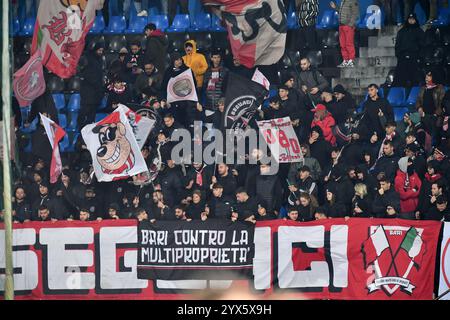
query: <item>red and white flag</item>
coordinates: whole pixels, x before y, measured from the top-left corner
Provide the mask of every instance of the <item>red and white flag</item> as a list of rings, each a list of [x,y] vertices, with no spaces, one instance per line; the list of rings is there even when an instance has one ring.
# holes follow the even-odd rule
[[[198,98],[195,86],[191,69],[188,69],[182,73],[177,76],[170,79],[167,86],[167,102],[170,103],[178,101],[193,101],[198,102]]]
[[[271,65],[277,63],[282,57],[285,50],[287,30],[287,20],[284,6],[282,1],[278,0],[203,0],[203,3],[212,7],[213,12],[223,21],[225,21],[229,39],[234,57],[238,59],[240,63],[248,68],[252,68],[256,65]]]
[[[45,92],[46,86],[43,73],[43,67],[42,62],[41,51],[38,49],[30,58],[27,63],[18,70],[13,76],[13,90],[16,97],[21,108],[31,105],[31,103]]]
[[[40,113],[41,120],[44,127],[53,151],[52,152],[52,156],[50,168],[50,183],[57,183],[58,178],[62,171],[62,165],[60,153],[59,148],[59,143],[67,133],[57,124],[52,120]]]
[[[32,49],[33,53],[40,48],[42,54],[44,66],[52,72],[62,78],[69,78],[75,75],[78,63],[85,46],[85,40],[86,36],[94,22],[96,14],[96,10],[100,10],[103,6],[104,0],[95,0],[75,1],[63,0],[59,1],[49,0],[41,0],[39,6],[37,19],[33,36]]]
[[[268,79],[266,78],[264,74],[260,72],[258,68],[257,67],[251,80],[260,84],[264,87],[269,91],[270,89],[270,83]]]
[[[115,111],[102,120],[96,123],[87,125],[81,130],[81,134],[92,157],[94,171],[98,181],[102,181],[107,182],[124,179],[148,171],[148,169],[137,142],[132,128],[126,115],[123,113]]]

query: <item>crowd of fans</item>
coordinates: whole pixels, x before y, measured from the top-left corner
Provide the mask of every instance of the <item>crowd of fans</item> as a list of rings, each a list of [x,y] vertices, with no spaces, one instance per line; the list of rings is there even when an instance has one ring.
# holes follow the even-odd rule
[[[369,84],[361,112],[357,112],[357,105],[349,92],[341,85],[331,88],[328,80],[304,57],[300,57],[292,70],[281,70],[281,81],[276,93],[252,120],[248,126],[257,130],[256,121],[289,116],[300,143],[303,156],[302,162],[281,164],[277,175],[266,175],[270,167],[259,162],[263,155],[262,148],[249,150],[243,158],[257,162],[237,165],[221,163],[214,165],[195,163],[188,165],[175,164],[171,157],[171,151],[175,144],[171,139],[173,132],[181,128],[192,130],[194,121],[202,121],[206,127],[220,129],[225,106],[225,94],[229,72],[236,72],[250,79],[253,72],[240,65],[239,60],[214,47],[208,55],[197,52],[195,40],[185,41],[184,54],[177,52],[170,54],[170,65],[165,65],[168,45],[163,32],[150,23],[144,30],[147,42],[145,52],[138,42],[120,50],[119,59],[112,62],[106,71],[103,67],[104,44],[97,42],[85,56],[85,64],[81,71],[81,108],[78,119],[78,129],[94,121],[97,108],[106,93],[108,98],[105,112],[113,112],[121,102],[133,109],[148,109],[157,122],[142,150],[142,154],[149,168],[153,168],[157,158],[161,163],[152,182],[144,185],[135,178],[105,183],[96,181],[89,152],[81,137],[78,142],[76,153],[63,158],[63,172],[56,184],[49,184],[50,145],[41,124],[33,134],[33,158],[20,154],[25,166],[14,183],[13,202],[13,222],[75,220],[88,221],[105,219],[194,220],[223,219],[255,222],[260,220],[283,219],[302,221],[331,218],[391,218],[450,221],[449,194],[447,183],[450,179],[449,137],[450,93],[435,81],[433,72],[427,73],[414,110],[405,114],[402,120],[395,122],[393,108],[386,99],[379,96],[377,84]],[[188,69],[192,71],[200,102],[183,101],[170,104],[166,102],[168,81]],[[57,112],[49,91],[33,103],[30,122],[40,111],[57,122]],[[413,19],[407,19],[406,26],[397,37],[404,38]],[[105,87],[103,80],[105,72],[108,80]],[[408,35],[404,41],[413,46]]]

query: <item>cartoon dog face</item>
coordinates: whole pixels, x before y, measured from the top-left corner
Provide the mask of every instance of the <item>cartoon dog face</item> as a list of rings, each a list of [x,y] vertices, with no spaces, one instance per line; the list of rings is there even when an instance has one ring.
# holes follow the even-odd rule
[[[121,123],[114,123],[110,124],[107,124],[95,127],[93,132],[98,134],[99,141],[101,145],[97,151],[97,159],[104,172],[113,172],[117,174],[122,173],[131,167],[134,160],[132,154],[131,145],[126,136],[126,127]]]

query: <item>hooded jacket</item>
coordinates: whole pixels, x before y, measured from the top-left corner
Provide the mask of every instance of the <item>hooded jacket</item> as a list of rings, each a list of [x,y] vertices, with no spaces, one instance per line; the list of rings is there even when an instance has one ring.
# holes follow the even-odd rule
[[[193,73],[194,73],[197,84],[197,88],[201,88],[203,85],[203,81],[204,75],[208,68],[208,64],[204,55],[197,52],[197,48],[195,40],[189,40],[184,43],[186,44],[191,44],[193,48],[191,53],[182,57],[183,60],[186,65],[187,66],[192,69]]]
[[[153,31],[151,35],[147,38],[145,55],[144,60],[145,62],[149,61],[153,61],[156,68],[163,74],[165,70],[165,62],[167,54],[168,42],[164,33],[158,29]]]
[[[401,213],[408,213],[415,212],[419,202],[419,196],[422,184],[420,179],[415,171],[412,175],[408,175],[407,168],[408,157],[402,157],[398,162],[399,168],[396,175],[395,180],[395,188],[396,192],[400,195],[400,201]]]
[[[398,31],[396,39],[395,50],[395,54],[397,58],[404,58],[405,56],[416,57],[419,55],[421,49],[424,42],[425,33],[420,27],[416,18],[416,23],[412,25],[408,23],[408,20],[406,20],[404,26]]]
[[[319,126],[322,130],[324,138],[327,141],[332,145],[335,146],[336,144],[336,137],[334,136],[332,128],[336,125],[335,119],[333,118],[331,114],[327,112],[323,119],[319,120],[314,119],[311,124],[311,128],[315,126]]]

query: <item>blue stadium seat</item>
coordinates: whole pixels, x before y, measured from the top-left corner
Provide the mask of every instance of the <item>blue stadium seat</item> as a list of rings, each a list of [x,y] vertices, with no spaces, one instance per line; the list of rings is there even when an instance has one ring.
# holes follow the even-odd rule
[[[156,25],[157,29],[162,29],[160,30],[165,31],[169,26],[168,18],[167,15],[154,15],[148,17],[148,23],[153,23]]]
[[[20,36],[30,36],[33,34],[36,20],[36,18],[32,17],[26,19],[19,33]]]
[[[146,25],[147,25],[148,19],[147,17],[135,17],[130,23],[130,25],[128,29],[127,28],[126,33],[136,34],[140,34],[144,32],[143,31]]]
[[[16,19],[12,19],[11,24],[11,28],[10,32],[13,36],[17,35],[20,31],[20,22],[18,18],[14,18]]]
[[[420,87],[412,87],[408,97],[406,101],[406,105],[409,106],[414,106],[416,103],[417,99],[420,89]]]
[[[226,30],[227,29],[223,27],[220,20],[217,15],[213,14],[212,17],[212,19],[210,31],[213,32],[225,32]]]
[[[64,129],[68,128],[67,127],[67,116],[64,114],[60,114],[62,113],[58,114],[59,126]]]
[[[24,133],[31,133],[35,131],[37,127],[40,117],[38,116],[33,120],[28,128],[23,127],[22,125],[21,130]]]
[[[124,16],[111,16],[110,18],[109,25],[104,31],[104,33],[115,34],[120,34],[124,32],[126,28],[126,20]]]
[[[316,26],[319,29],[330,29],[337,28],[338,26],[338,15],[337,11],[333,10],[325,10],[320,21]]]
[[[172,25],[165,31],[170,32],[185,32],[190,26],[190,22],[189,15],[187,14],[177,14],[174,19]]]
[[[106,113],[97,113],[95,118],[95,122],[99,122],[100,121],[109,115]]]
[[[78,112],[74,111],[73,112],[69,112],[68,115],[69,121],[67,126],[66,131],[69,131],[73,132],[77,130],[77,129]]]
[[[188,30],[188,31],[193,32],[197,32],[208,31],[211,27],[211,14],[201,12],[196,15],[195,15],[191,21],[191,26]]]
[[[79,134],[78,132],[74,134],[71,140],[71,144],[70,142],[68,149],[67,147],[67,152],[75,152],[75,148],[77,140],[80,134],[80,132]]]
[[[450,18],[449,13],[450,15],[450,10],[447,8],[440,8],[439,12],[438,17],[437,19],[432,21],[431,24],[433,26],[444,26],[449,24]]]
[[[68,107],[68,111],[72,112],[76,112],[80,110],[80,94],[76,93],[71,95],[67,106]]]
[[[60,152],[67,152],[70,145],[69,138],[67,134],[66,134],[60,142],[59,144],[60,150]]]
[[[105,28],[105,23],[103,15],[97,15],[94,21],[94,23],[89,32],[89,33],[94,34],[98,34],[102,33]]]
[[[401,87],[392,87],[389,91],[387,99],[389,102],[393,107],[400,107],[405,105],[406,95],[406,93],[405,88]]]
[[[64,94],[60,94],[62,93],[58,94],[52,94],[55,105],[55,106],[60,113],[65,107],[65,98]]]
[[[299,29],[300,27],[298,23],[298,20],[295,11],[292,11],[292,12],[288,14],[287,21],[287,25],[289,30],[295,29]]]
[[[394,113],[394,117],[395,121],[400,121],[402,120],[405,113],[410,111],[409,110],[407,107],[395,107],[394,109],[393,107]]]

